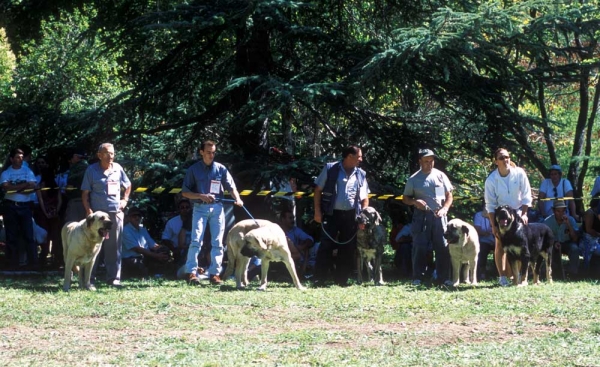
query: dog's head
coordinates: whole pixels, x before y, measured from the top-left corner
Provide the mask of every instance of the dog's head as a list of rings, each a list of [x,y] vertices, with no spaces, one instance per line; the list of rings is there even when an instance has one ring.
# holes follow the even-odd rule
[[[361,212],[357,219],[358,228],[362,230],[367,230],[372,228],[380,224],[382,220],[380,215],[377,210],[372,207],[365,207]]]
[[[495,220],[498,227],[500,231],[504,232],[510,229],[514,223],[518,222],[520,218],[516,210],[507,205],[503,205],[495,209]]]
[[[454,219],[449,221],[444,236],[448,243],[451,244],[459,243],[461,238],[463,238],[469,234],[469,228],[465,224],[465,223],[458,219]]]
[[[109,233],[112,227],[113,222],[111,221],[110,216],[106,213],[101,211],[97,211],[87,216],[86,220],[86,224],[89,229],[98,234],[101,238],[105,239],[109,238]]]

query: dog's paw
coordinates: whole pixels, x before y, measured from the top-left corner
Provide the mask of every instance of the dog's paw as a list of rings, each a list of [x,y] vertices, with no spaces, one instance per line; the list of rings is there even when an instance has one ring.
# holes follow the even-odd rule
[[[375,285],[378,286],[382,286],[386,284],[384,281],[378,281],[380,282],[375,282]]]
[[[85,288],[89,291],[93,291],[93,292],[97,291],[96,287],[92,284],[91,284]]]
[[[305,291],[307,288],[303,286],[300,286],[296,288],[301,291]]]
[[[527,281],[523,281],[519,284],[516,285],[519,287],[523,287],[528,286],[528,282]]]

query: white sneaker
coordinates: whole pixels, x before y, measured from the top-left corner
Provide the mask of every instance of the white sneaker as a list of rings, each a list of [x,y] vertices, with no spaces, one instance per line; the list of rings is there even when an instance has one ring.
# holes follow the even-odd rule
[[[510,284],[506,276],[500,276],[499,279],[499,285],[505,287],[510,285]]]
[[[412,281],[412,285],[415,286],[420,286],[421,284],[421,280],[417,279],[416,279]]]

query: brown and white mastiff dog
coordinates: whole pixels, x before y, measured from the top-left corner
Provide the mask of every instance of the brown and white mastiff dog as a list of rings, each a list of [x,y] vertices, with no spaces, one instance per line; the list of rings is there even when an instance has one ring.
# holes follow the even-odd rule
[[[63,244],[63,251],[65,262],[65,268],[63,288],[64,291],[69,291],[71,283],[72,269],[79,267],[79,285],[81,289],[95,290],[94,286],[90,284],[91,273],[97,256],[100,251],[103,240],[108,238],[110,230],[113,224],[108,214],[104,212],[98,211],[91,214],[85,219],[79,222],[71,222],[64,225],[61,232]]]
[[[296,287],[301,290],[305,289],[300,283],[295,269],[295,265],[290,253],[289,246],[293,246],[289,242],[280,226],[267,220],[254,220],[250,219],[241,221],[234,226],[227,235],[227,253],[229,263],[222,279],[228,279],[235,269],[236,284],[238,288],[243,288],[248,285],[247,272],[247,268],[251,257],[256,256],[261,259],[261,282],[259,290],[266,290],[269,265],[271,261],[283,261],[288,270]]]

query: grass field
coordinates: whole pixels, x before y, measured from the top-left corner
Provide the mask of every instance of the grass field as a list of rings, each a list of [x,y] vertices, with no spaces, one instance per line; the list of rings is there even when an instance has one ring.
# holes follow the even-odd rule
[[[404,366],[600,366],[600,322],[599,285],[596,281],[564,282],[519,288],[513,287],[502,288],[486,281],[476,287],[462,286],[457,289],[430,287],[413,288],[408,282],[395,281],[381,287],[369,285],[347,287],[310,288],[302,293],[286,283],[271,282],[267,293],[253,290],[236,291],[232,280],[221,286],[190,287],[178,280],[124,281],[125,289],[101,287],[95,293],[74,289],[69,293],[60,292],[62,279],[57,275],[42,277],[0,278],[0,366],[66,366],[70,365],[171,366]]]

